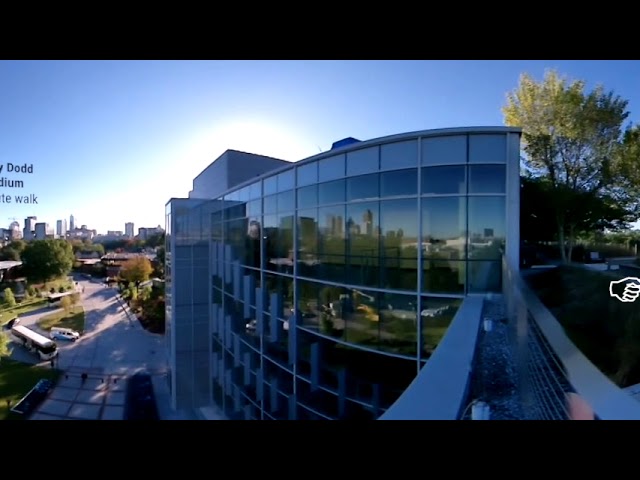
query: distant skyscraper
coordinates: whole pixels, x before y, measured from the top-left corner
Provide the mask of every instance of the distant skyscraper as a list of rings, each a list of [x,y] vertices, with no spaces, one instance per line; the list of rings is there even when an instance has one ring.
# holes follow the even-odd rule
[[[35,224],[35,240],[44,240],[53,235],[53,231],[46,222],[40,222]]]
[[[67,227],[67,219],[57,220],[56,231],[56,235],[60,238],[64,238],[66,237]]]
[[[132,222],[128,222],[126,223],[125,224],[125,235],[130,238],[134,237],[134,223]]]
[[[34,238],[35,225],[37,218],[36,216],[30,216],[26,218],[25,219],[25,225],[23,231],[23,239],[25,240],[29,240]]]
[[[70,215],[69,228],[70,230],[74,230],[75,228],[75,219],[73,215]]]

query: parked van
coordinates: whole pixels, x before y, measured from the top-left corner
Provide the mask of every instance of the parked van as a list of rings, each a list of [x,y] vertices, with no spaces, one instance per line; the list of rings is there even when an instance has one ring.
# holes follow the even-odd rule
[[[63,340],[76,341],[80,336],[79,332],[73,330],[68,328],[52,327],[50,333],[50,338],[58,340]]]

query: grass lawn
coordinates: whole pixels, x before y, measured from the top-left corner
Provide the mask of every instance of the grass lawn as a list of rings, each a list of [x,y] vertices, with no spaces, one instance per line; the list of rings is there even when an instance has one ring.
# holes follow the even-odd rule
[[[20,315],[45,307],[48,301],[41,299],[34,299],[25,301],[13,308],[0,310],[0,325],[2,325],[12,318],[16,315]]]
[[[66,311],[62,310],[51,314],[41,318],[38,322],[39,327],[45,330],[50,330],[52,327],[67,328],[77,331],[82,334],[84,329],[85,317],[84,307],[80,306],[73,306],[70,311]]]
[[[56,382],[61,372],[61,371],[45,367],[39,367],[3,358],[0,362],[0,420],[11,419],[24,419],[22,415],[11,413],[7,407],[7,400],[11,400],[11,405],[13,406],[34,387],[38,380],[43,379],[47,379]]]

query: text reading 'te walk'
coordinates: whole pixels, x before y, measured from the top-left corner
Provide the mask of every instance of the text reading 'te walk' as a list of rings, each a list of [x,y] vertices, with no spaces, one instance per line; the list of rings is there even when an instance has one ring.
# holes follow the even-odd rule
[[[38,198],[35,194],[23,195],[16,195],[0,194],[0,203],[7,203],[30,204],[38,204]]]

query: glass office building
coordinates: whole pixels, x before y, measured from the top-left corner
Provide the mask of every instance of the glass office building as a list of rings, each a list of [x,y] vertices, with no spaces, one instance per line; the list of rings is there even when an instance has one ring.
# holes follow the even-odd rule
[[[302,161],[289,163],[228,189],[212,198],[172,199],[167,205],[166,305],[168,350],[174,408],[195,408],[214,404],[230,419],[375,419],[392,406],[437,348],[465,296],[496,291],[501,289],[501,259],[504,254],[517,266],[518,236],[520,130],[504,127],[433,130],[403,134],[362,142],[355,141]]]

